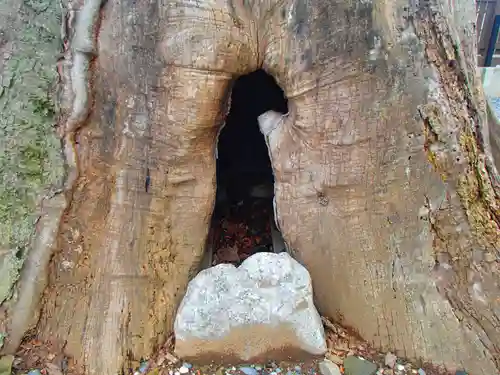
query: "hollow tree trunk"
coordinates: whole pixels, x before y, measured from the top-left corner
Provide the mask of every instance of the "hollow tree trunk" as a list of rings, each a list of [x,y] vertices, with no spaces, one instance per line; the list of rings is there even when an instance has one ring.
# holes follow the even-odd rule
[[[275,177],[278,221],[290,249],[312,274],[317,306],[323,314],[341,320],[379,348],[396,350],[399,355],[453,368],[461,366],[478,374],[493,374],[500,368],[499,219],[498,176],[491,157],[483,96],[476,74],[473,25],[466,20],[475,13],[472,0],[414,2],[409,0],[211,1],[89,1],[69,26],[74,35],[61,70],[67,100],[61,100],[63,114],[60,125],[68,168],[66,191],[45,202],[48,207],[57,198],[67,205],[56,232],[56,214],[42,216],[18,288],[17,299],[10,300],[7,323],[10,335],[5,351],[14,351],[26,329],[33,323],[40,340],[59,340],[88,374],[114,374],[130,360],[148,356],[172,329],[173,318],[188,281],[200,263],[215,194],[214,151],[216,134],[226,111],[227,91],[232,78],[262,66],[277,78],[290,100],[291,113],[268,135]],[[42,297],[32,270],[51,275]],[[96,24],[97,44],[92,43],[92,24]],[[50,265],[46,255],[54,252]]]

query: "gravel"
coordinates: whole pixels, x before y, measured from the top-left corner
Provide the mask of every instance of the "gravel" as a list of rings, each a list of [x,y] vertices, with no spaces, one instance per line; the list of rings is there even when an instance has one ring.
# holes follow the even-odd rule
[[[244,363],[224,366],[214,363],[207,365],[198,365],[183,361],[173,354],[173,345],[172,341],[164,347],[152,358],[136,363],[135,369],[131,369],[126,375],[274,375],[443,375],[469,375],[466,371],[460,370],[453,373],[447,373],[441,369],[426,365],[420,368],[390,352],[386,353],[380,353],[340,326],[322,318],[326,333],[328,346],[328,351],[325,358],[320,358],[306,362],[294,362]],[[17,353],[13,362],[14,375],[56,375],[60,373],[66,375],[73,375],[78,374],[72,366],[67,363],[66,357],[59,355],[38,342],[24,344],[24,349]],[[0,357],[0,361],[2,360],[12,364],[12,358]],[[0,375],[4,375],[1,370],[0,365]]]

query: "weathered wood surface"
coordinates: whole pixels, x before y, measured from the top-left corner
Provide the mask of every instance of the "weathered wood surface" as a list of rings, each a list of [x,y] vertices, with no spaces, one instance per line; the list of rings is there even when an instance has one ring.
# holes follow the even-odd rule
[[[40,340],[58,339],[88,374],[113,374],[130,360],[148,356],[171,330],[177,304],[201,259],[215,192],[214,141],[226,110],[227,90],[233,76],[264,66],[278,81],[290,99],[291,114],[270,136],[279,222],[286,241],[311,273],[319,311],[352,327],[377,347],[396,350],[400,356],[474,370],[473,374],[493,374],[500,366],[500,297],[498,284],[499,226],[498,192],[494,192],[495,167],[488,157],[484,99],[476,73],[474,36],[467,15],[474,16],[473,2],[421,2],[418,8],[403,0],[324,1],[128,1],[108,0],[99,13],[96,54],[87,77],[90,45],[74,43],[66,58],[74,63],[73,77],[66,70],[65,87],[72,83],[77,102],[62,105],[65,115],[60,125],[70,170],[66,196],[68,204],[58,232],[36,329]],[[11,314],[8,323],[22,332],[30,323]],[[79,21],[93,22],[94,2]],[[12,350],[21,338],[13,334],[6,350]],[[77,24],[76,30],[86,34],[93,29]],[[147,193],[144,185],[149,170],[151,186]],[[89,109],[90,116],[83,122],[78,115]]]

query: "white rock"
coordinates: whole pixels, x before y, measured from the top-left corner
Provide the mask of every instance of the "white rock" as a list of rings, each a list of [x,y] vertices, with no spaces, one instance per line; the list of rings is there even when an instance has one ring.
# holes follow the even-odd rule
[[[341,371],[338,365],[337,365],[329,360],[325,359],[319,363],[319,370],[322,375],[342,375]]]
[[[203,270],[189,283],[186,294],[179,307],[175,321],[174,329],[176,340],[176,355],[185,358],[195,358],[205,353],[226,355],[246,361],[284,347],[317,355],[325,354],[326,348],[324,332],[320,317],[313,303],[313,296],[310,276],[307,270],[286,252],[278,254],[270,253],[258,253],[246,259],[238,268],[229,264],[222,264]]]
[[[395,364],[396,364],[397,356],[390,352],[387,352],[385,358],[385,365],[391,368],[391,369],[394,368]]]
[[[189,369],[186,367],[183,366],[179,368],[180,375],[181,374],[185,374],[189,372]]]

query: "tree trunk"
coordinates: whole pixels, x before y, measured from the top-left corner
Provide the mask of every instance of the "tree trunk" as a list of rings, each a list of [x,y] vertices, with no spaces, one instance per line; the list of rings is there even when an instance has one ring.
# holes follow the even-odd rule
[[[475,14],[473,1],[411,0],[207,1],[87,1],[75,18],[71,10],[67,17],[71,40],[61,67],[62,83],[60,132],[63,141],[68,173],[65,191],[45,201],[44,207],[56,207],[42,214],[14,299],[7,305],[9,340],[4,351],[14,351],[24,331],[34,323],[39,340],[59,341],[87,374],[115,374],[131,360],[148,356],[172,330],[174,314],[189,280],[199,268],[215,195],[214,150],[217,132],[227,110],[227,90],[233,77],[263,67],[277,79],[290,100],[290,114],[267,135],[276,182],[275,192],[279,225],[294,256],[306,266],[312,277],[319,312],[352,327],[376,347],[440,366],[470,369],[475,374],[494,374],[500,369],[499,202],[498,174],[491,156],[484,98],[476,71],[474,26],[467,19]],[[36,281],[48,274],[47,287]],[[66,207],[59,221],[57,212]]]

